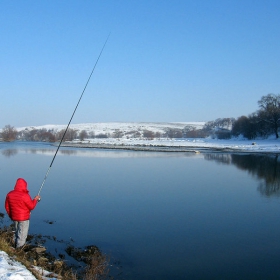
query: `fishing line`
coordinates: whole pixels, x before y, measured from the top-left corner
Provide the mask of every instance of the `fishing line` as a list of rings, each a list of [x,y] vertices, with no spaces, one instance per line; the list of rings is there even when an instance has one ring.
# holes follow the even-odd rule
[[[38,194],[39,195],[44,185],[48,175],[51,169],[53,163],[55,159],[59,149],[65,136],[71,122],[73,118],[81,100],[86,89],[93,73],[100,58],[104,49],[109,38],[110,34],[109,34],[102,48],[96,61],[88,79],[85,86],[83,90],[76,106],[73,112],[68,124],[60,141],[53,158],[47,171],[44,178],[40,188]]]

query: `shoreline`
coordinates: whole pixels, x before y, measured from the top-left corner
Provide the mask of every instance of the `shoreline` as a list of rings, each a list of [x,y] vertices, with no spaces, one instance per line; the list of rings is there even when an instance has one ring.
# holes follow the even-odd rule
[[[247,153],[266,154],[280,154],[280,150],[271,150],[271,151],[259,149],[258,150],[254,149],[249,150],[247,149],[228,147],[217,147],[195,146],[177,146],[159,145],[147,144],[143,145],[139,144],[130,145],[120,144],[85,143],[75,143],[65,142],[61,144],[61,147],[78,148],[84,149],[85,148],[97,149],[118,150],[139,151],[158,152],[162,152],[181,153],[179,152],[188,153],[192,153],[196,154],[203,153],[222,152],[229,153],[244,153],[249,154]]]

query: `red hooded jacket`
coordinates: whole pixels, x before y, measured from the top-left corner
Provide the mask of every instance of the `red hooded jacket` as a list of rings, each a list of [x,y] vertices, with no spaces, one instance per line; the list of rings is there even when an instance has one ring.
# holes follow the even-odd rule
[[[37,200],[30,197],[29,192],[27,189],[27,183],[24,179],[20,178],[17,181],[13,191],[9,192],[6,197],[5,204],[5,208],[10,218],[15,221],[20,221],[29,220],[30,216],[30,212],[35,208],[37,204]]]

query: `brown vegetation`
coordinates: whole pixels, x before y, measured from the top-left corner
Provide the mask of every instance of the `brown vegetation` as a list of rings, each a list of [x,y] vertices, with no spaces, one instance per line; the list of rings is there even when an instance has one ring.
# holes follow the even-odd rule
[[[15,140],[17,135],[17,131],[14,127],[10,125],[6,125],[2,130],[2,133],[1,133],[3,141],[10,142]]]
[[[28,243],[19,249],[13,249],[13,225],[9,226],[3,226],[0,230],[0,250],[4,251],[14,259],[20,262],[27,267],[27,269],[31,271],[38,280],[42,279],[40,271],[41,270],[35,269],[35,266],[50,272],[48,276],[49,277],[53,276],[59,279],[78,280],[87,280],[91,279],[95,280],[100,279],[106,279],[109,272],[108,266],[109,268],[107,257],[95,246],[88,246],[84,249],[76,248],[73,246],[68,246],[65,251],[70,256],[82,263],[84,263],[84,268],[79,270],[69,266],[65,260],[65,254],[58,254],[62,258],[58,259],[53,256],[41,245],[45,242],[44,238],[52,238],[39,235],[28,235]],[[0,213],[0,218],[3,219],[4,214]],[[52,236],[53,241],[57,239]],[[33,246],[31,244],[33,240]]]

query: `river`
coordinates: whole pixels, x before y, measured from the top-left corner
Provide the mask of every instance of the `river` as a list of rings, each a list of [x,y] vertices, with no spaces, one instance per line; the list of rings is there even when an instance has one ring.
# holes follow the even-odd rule
[[[38,233],[55,237],[81,247],[94,244],[110,257],[113,274],[118,275],[116,279],[134,280],[205,279],[279,279],[280,237],[280,173],[278,155],[235,154],[211,152],[196,154],[180,152],[176,153],[66,148],[61,148],[57,156],[41,193],[42,199],[31,215],[30,233]],[[18,176],[25,178],[32,196],[36,195],[50,164],[56,148],[46,143],[15,143],[0,143],[0,166],[2,205],[0,211],[4,213],[4,202],[6,193],[12,189]],[[51,250],[63,250],[64,243],[49,244]]]

